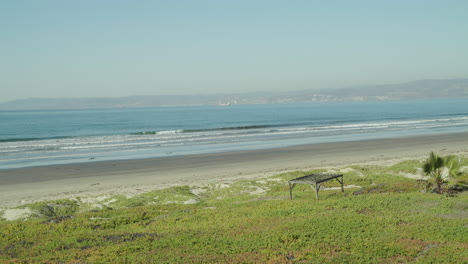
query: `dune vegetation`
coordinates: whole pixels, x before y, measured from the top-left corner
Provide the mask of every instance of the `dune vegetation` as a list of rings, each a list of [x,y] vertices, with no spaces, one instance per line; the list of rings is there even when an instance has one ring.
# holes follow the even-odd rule
[[[15,208],[29,212],[27,218],[10,221],[0,220],[0,262],[5,263],[467,263],[468,253],[468,175],[462,174],[448,182],[445,193],[426,191],[427,181],[417,178],[421,175],[424,161],[411,160],[388,166],[368,165],[355,165],[340,168],[290,172],[263,179],[237,181],[232,183],[219,182],[198,186],[181,186],[155,191],[132,197],[113,195],[41,202]],[[300,184],[294,190],[294,199],[290,201],[287,181],[314,172],[340,172],[344,174],[345,192],[341,192],[338,181],[325,182],[317,200],[310,186]],[[468,166],[468,159],[462,159],[460,166]]]

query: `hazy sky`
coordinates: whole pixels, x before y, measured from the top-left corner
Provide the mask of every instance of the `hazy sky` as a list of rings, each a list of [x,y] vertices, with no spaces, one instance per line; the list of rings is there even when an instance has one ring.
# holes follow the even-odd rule
[[[35,97],[88,97],[201,93],[293,90],[377,83],[394,83],[422,79],[468,78],[468,1],[431,0],[371,0],[367,1],[351,0],[262,1],[248,0],[139,1],[95,0],[63,1],[29,0],[0,1],[0,102],[16,99]]]

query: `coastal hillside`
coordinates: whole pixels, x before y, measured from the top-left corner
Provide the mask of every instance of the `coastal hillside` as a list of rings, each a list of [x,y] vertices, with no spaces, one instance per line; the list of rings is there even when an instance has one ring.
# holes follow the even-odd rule
[[[34,98],[10,101],[0,104],[0,110],[24,110],[47,109],[68,109],[146,107],[177,106],[208,105],[217,105],[226,106],[238,104],[259,104],[292,103],[330,102],[349,101],[394,100],[435,99],[458,98],[468,98],[468,79],[449,79],[447,80],[421,80],[397,84],[375,85],[358,86],[332,89],[318,89],[296,90],[292,86],[289,92],[265,92],[245,93],[200,95],[171,95],[149,96],[136,96],[113,98]]]

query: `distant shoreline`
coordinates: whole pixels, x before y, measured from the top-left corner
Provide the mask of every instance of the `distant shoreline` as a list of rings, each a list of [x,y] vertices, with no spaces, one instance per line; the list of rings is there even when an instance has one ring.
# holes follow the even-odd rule
[[[417,80],[402,83],[353,86],[349,87],[309,89],[283,92],[268,92],[264,91],[217,94],[162,95],[125,96],[119,97],[92,97],[70,98],[38,98],[18,99],[4,102],[0,102],[0,110],[41,110],[90,109],[125,108],[180,106],[202,106],[224,104],[231,102],[238,104],[266,104],[289,103],[310,103],[335,102],[380,101],[415,100],[448,99],[468,98],[468,78],[456,78],[451,79]]]
[[[384,165],[396,160],[425,158],[432,150],[442,155],[451,154],[463,155],[468,152],[468,132],[448,134],[343,142],[314,144],[280,148],[184,156],[130,160],[101,161],[75,164],[42,166],[16,169],[0,169],[0,207],[11,206],[37,201],[79,196],[89,196],[116,193],[131,195],[176,185],[198,184],[265,177],[287,171],[312,169],[313,168],[342,166],[357,163],[375,163]]]
[[[294,104],[311,104],[334,103],[349,103],[372,102],[388,102],[411,101],[422,101],[445,100],[468,100],[468,96],[459,96],[461,97],[425,98],[418,98],[386,99],[380,99],[374,98],[359,100],[344,100],[302,101],[292,102],[294,101],[280,102],[266,102],[238,103],[234,105],[220,105],[216,103],[196,104],[185,104],[163,105],[144,105],[140,106],[136,105],[122,106],[117,106],[113,105],[109,106],[73,107],[57,107],[49,108],[45,107],[29,108],[2,108],[1,103],[0,104],[0,112],[18,112],[41,111],[73,111],[96,110],[136,109],[155,108],[166,108],[189,107],[217,107],[222,106],[263,105]],[[3,104],[11,103],[9,102],[4,102]]]

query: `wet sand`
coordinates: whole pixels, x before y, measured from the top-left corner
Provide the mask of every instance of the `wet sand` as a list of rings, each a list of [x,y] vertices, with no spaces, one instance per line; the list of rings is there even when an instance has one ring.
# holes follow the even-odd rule
[[[264,177],[291,170],[304,170],[321,167],[343,166],[356,163],[375,163],[383,165],[405,159],[426,158],[430,151],[434,151],[441,155],[452,154],[465,155],[468,151],[468,133],[438,135],[345,142],[305,145],[281,148],[208,154],[133,160],[122,160],[46,166],[0,170],[0,207],[9,207],[37,201],[82,196],[82,197],[113,193],[132,195],[156,189],[177,185],[230,181],[241,179]]]

